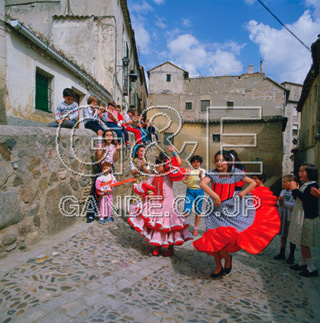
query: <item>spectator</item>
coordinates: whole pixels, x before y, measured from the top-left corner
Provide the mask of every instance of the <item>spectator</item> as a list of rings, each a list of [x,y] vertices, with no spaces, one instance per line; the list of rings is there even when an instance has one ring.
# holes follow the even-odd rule
[[[49,127],[54,127],[73,128],[75,125],[77,121],[79,113],[78,112],[79,108],[77,103],[74,100],[75,95],[74,91],[70,88],[65,88],[63,91],[63,97],[64,101],[59,104],[56,110],[55,117],[55,121],[48,124]]]
[[[106,110],[106,104],[102,102],[100,104],[100,108],[104,110],[104,111],[100,116],[102,120],[110,130],[114,131],[120,140],[121,145],[123,141],[122,135],[122,131],[118,126],[118,114],[115,108],[116,106],[114,102],[110,101],[108,103],[108,107]]]
[[[132,128],[133,120],[132,121],[134,110],[129,109],[127,113],[123,116],[123,124],[128,132],[130,132],[134,133],[136,142],[137,143],[139,144],[142,143],[141,136],[141,132],[137,129],[133,127]]]
[[[96,108],[97,102],[98,104],[98,99],[94,96],[92,95],[88,97],[87,103],[89,106],[85,109],[84,110],[84,124],[85,128],[90,129],[97,133],[99,135],[97,136],[102,136],[103,132],[108,129],[107,128],[104,123],[100,120],[100,117],[102,113],[102,109]]]

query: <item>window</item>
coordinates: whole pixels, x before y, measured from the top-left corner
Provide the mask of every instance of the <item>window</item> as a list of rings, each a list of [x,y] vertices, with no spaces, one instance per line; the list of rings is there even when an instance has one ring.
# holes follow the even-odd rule
[[[298,135],[298,125],[293,125],[292,128],[292,135]]]
[[[298,113],[296,105],[293,109],[293,116],[296,117],[298,116]]]
[[[232,109],[234,105],[234,102],[232,101],[227,101],[227,107],[228,109]]]
[[[211,106],[210,105],[210,100],[201,100],[201,102],[200,111],[203,112],[207,111],[207,107]]]
[[[170,146],[168,145],[174,144],[174,138],[173,133],[163,133],[163,144],[166,146]],[[169,139],[168,139],[171,135],[172,137]]]
[[[35,109],[47,112],[51,112],[52,110],[52,103],[51,98],[52,94],[51,83],[53,77],[44,71],[37,68],[36,73],[36,81],[35,102]]]
[[[171,74],[167,74],[166,76],[166,80],[167,82],[171,82]]]
[[[192,102],[186,102],[186,108],[185,106],[186,110],[192,110]]]
[[[220,134],[212,134],[212,141],[215,142],[220,142]]]

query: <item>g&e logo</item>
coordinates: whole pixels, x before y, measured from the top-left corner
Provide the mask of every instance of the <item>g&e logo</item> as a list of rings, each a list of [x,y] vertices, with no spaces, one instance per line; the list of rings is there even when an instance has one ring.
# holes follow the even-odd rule
[[[111,207],[114,215],[119,217],[123,216],[130,217],[134,217],[139,215],[141,209],[145,208],[150,216],[151,217],[167,217],[170,215],[161,212],[162,208],[161,201],[164,197],[160,196],[148,196],[143,205],[141,201],[136,204],[134,210],[131,206],[131,202],[134,198],[134,196],[129,195],[125,196],[117,196],[116,199],[118,207],[109,201],[107,201],[109,207]],[[81,209],[78,199],[75,196],[71,195],[63,197],[60,201],[59,206],[61,214],[66,217],[85,217],[88,211],[94,212],[97,208],[96,201],[92,195],[89,195]],[[241,199],[237,196],[234,197],[234,205],[233,210],[221,207],[220,210],[228,217],[236,217],[240,215],[244,217],[248,217],[249,213],[261,207],[261,201],[257,196],[247,195]],[[199,198],[195,203],[199,203],[202,201],[206,203],[206,209],[198,216],[206,217],[214,212],[215,217],[221,217],[221,212],[214,210],[214,200],[207,196]],[[184,217],[183,207],[180,203],[185,201],[185,196],[178,196],[174,198],[172,206],[173,212],[179,217]],[[107,214],[102,215],[107,217]]]
[[[211,120],[220,120],[220,137],[236,137],[251,138],[254,142],[250,144],[220,144],[220,150],[241,147],[257,147],[257,134],[251,133],[228,133],[224,131],[225,122],[232,120],[258,120],[262,118],[262,107],[235,107],[231,110],[224,107],[208,107],[206,129],[207,129],[206,152],[207,170],[210,169],[209,164],[212,158],[210,152],[210,128]],[[94,177],[98,174],[89,171],[102,160],[92,161],[84,161],[76,155],[75,144],[77,140],[76,131],[76,126],[87,119],[79,119],[71,132],[70,139],[70,150],[69,154],[63,154],[62,149],[63,143],[61,143],[61,127],[57,128],[56,146],[60,159],[64,166],[72,173],[84,177]],[[171,144],[171,139],[182,134],[182,117],[180,113],[173,108],[168,106],[151,106],[144,110],[142,114],[156,110],[148,122],[157,130],[158,134],[164,133],[170,128],[171,135],[165,139]],[[97,209],[97,205],[92,204],[97,202],[89,195],[86,200],[82,209],[76,197],[72,196],[66,196],[62,198],[59,204],[61,212],[65,217],[76,216],[85,216],[88,209]],[[192,149],[185,159],[188,161],[198,148],[199,144],[197,141],[184,141],[180,149],[174,148],[180,154],[185,151],[186,145],[191,145]],[[256,207],[257,203],[249,196],[240,201],[236,201],[234,212],[227,216],[238,216],[241,203],[247,204],[245,209],[250,210],[251,206],[247,205],[249,202]],[[112,208],[114,213],[118,214],[119,210],[127,209],[128,201],[131,201],[133,197],[129,195],[122,198],[117,195],[116,202],[117,205],[123,205],[125,208],[119,208],[112,204]],[[83,172],[77,171],[70,167],[70,158],[76,159],[83,167]],[[167,118],[167,124],[160,129],[156,124],[156,118]],[[185,196],[180,196],[175,199],[173,207],[178,211],[178,204],[185,200]],[[146,147],[147,150],[154,146],[159,151],[163,151],[162,147],[156,142],[151,142]],[[96,147],[97,137],[92,137],[90,142],[91,146],[91,151],[97,151]],[[114,173],[117,175],[123,175],[123,155],[120,151],[120,172]],[[260,173],[262,173],[262,162],[242,161],[241,164],[255,164],[260,166]],[[209,207],[202,216],[207,216],[212,208]],[[132,153],[135,145],[132,146],[130,156],[132,162]],[[251,173],[246,172],[247,176],[257,174],[257,172]],[[207,199],[207,205],[210,205],[210,199]],[[101,125],[106,129],[108,128],[101,122]],[[118,142],[121,138],[115,138]],[[81,107],[81,110],[88,107]],[[220,216],[218,212],[215,216]]]

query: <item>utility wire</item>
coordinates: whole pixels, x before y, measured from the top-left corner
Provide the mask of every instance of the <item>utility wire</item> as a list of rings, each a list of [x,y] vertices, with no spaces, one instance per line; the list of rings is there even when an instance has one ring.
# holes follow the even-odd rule
[[[208,61],[208,62],[213,71],[215,75],[216,77],[217,75],[217,74],[215,70],[209,60]]]
[[[263,0],[256,0],[275,18],[292,36],[293,36],[309,51],[311,51],[310,47],[308,46],[301,40],[289,29],[284,25],[276,15],[272,13],[270,9],[261,1]]]
[[[197,71],[201,76],[201,78],[203,78],[205,80],[209,87],[209,91],[212,87],[212,91],[213,89],[214,88],[212,84],[206,76],[205,78],[199,70],[198,68]]]

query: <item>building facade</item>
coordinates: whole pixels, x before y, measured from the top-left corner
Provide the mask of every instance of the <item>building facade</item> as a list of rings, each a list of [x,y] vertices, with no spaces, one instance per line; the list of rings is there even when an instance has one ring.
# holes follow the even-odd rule
[[[148,71],[149,81],[149,103],[151,107],[148,113],[148,119],[156,114],[160,107],[164,105],[174,109],[169,117],[172,121],[169,128],[164,131],[162,139],[166,145],[167,138],[175,134],[170,140],[179,149],[187,143],[183,157],[189,156],[191,152],[204,156],[207,167],[213,167],[212,161],[214,153],[222,147],[228,149],[236,149],[242,161],[247,162],[245,166],[247,170],[257,171],[261,164],[268,177],[282,176],[282,134],[286,127],[285,107],[287,103],[289,92],[286,88],[267,77],[262,71],[258,73],[251,72],[238,76],[229,76],[190,78],[188,72],[169,62],[167,62]],[[157,120],[159,129],[163,129],[167,123],[167,118],[160,116]],[[194,151],[195,145],[191,143],[195,141],[197,147]]]
[[[301,113],[301,122],[299,138],[298,161],[295,171],[297,174],[299,165],[303,163],[309,163],[314,164],[320,169],[320,89],[319,73],[320,67],[320,38],[311,46],[313,63],[304,81],[300,100],[296,109]]]
[[[142,110],[147,102],[147,89],[143,69],[139,63],[135,39],[126,2],[122,0],[72,1],[22,1],[6,0],[5,5],[5,12],[6,22],[16,19],[26,28],[64,58],[73,63],[78,69],[83,71],[109,94],[108,98],[127,108],[132,103]],[[81,86],[85,87],[87,91],[79,90],[80,102],[84,94],[94,89],[91,83],[85,82]],[[7,100],[6,108],[12,112],[12,102]],[[61,96],[59,86],[51,90]],[[49,76],[54,74],[52,70],[45,71]],[[62,87],[68,87],[67,81]],[[99,99],[107,99],[99,95]],[[57,102],[53,102],[54,109]]]
[[[22,25],[18,20],[8,22],[6,29],[6,77],[5,82],[6,90],[3,96],[7,122],[11,125],[37,126],[49,123],[55,118],[55,109],[59,103],[63,101],[62,93],[64,88],[68,87],[73,89],[76,95],[75,101],[81,106],[85,108],[87,99],[89,95],[94,95],[102,100],[107,101],[112,99],[111,94],[84,70],[67,60],[46,43],[35,35],[29,29]],[[78,125],[83,128],[83,123]],[[80,112],[80,119],[82,115]]]
[[[285,117],[288,119],[286,129],[283,134],[283,165],[282,163],[283,170],[283,174],[294,174],[294,152],[297,147],[299,135],[300,127],[300,112],[297,111],[297,107],[301,94],[302,89],[302,85],[300,84],[289,82],[284,82],[280,84],[290,91],[288,102],[285,108]]]

